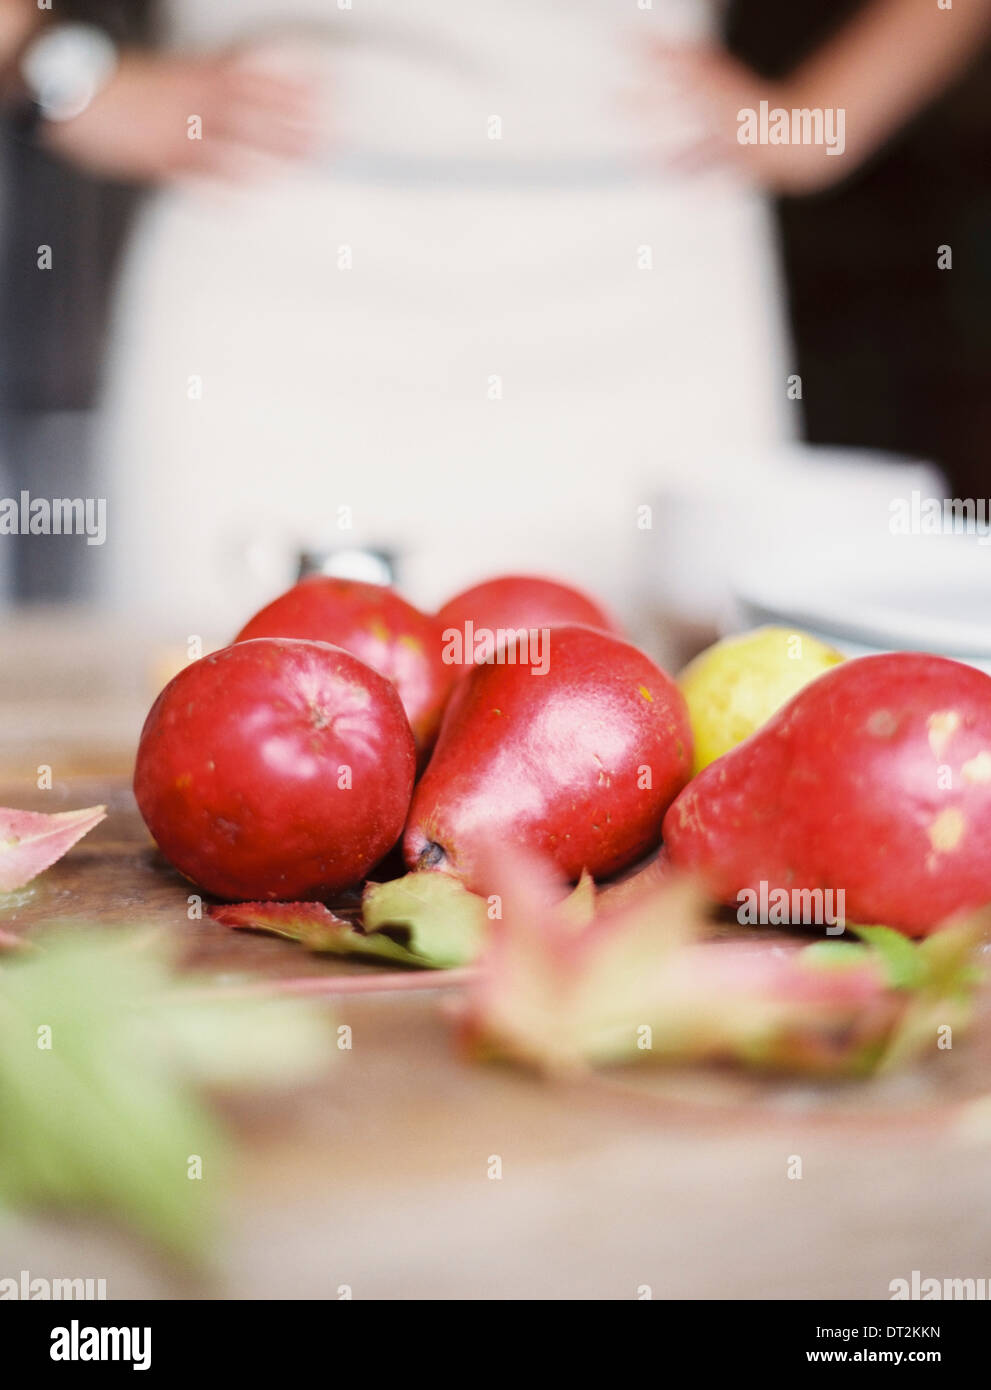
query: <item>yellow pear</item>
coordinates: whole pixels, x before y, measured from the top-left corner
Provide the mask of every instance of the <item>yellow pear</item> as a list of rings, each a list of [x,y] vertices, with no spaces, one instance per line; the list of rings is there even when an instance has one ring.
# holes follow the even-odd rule
[[[696,773],[744,740],[805,685],[826,670],[845,659],[840,652],[802,631],[767,625],[720,641],[700,653],[681,673],[677,680],[688,704],[694,739]]]

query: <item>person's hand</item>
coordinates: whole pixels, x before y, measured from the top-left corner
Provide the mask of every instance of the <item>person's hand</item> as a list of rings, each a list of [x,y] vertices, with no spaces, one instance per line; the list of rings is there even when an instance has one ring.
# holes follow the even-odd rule
[[[701,116],[702,132],[681,155],[696,167],[714,158],[730,161],[766,188],[788,194],[806,193],[829,187],[861,166],[909,121],[956,81],[982,51],[991,35],[991,0],[973,0],[953,11],[924,0],[870,0],[780,83],[764,79],[717,47],[654,46],[645,85],[656,97],[664,77]],[[831,142],[740,143],[740,112],[758,112],[763,100],[771,111],[818,113],[831,122]]]
[[[269,166],[273,160],[301,159],[312,149],[315,138],[313,90],[302,80],[268,71],[239,52],[193,57],[126,51],[113,77],[82,114],[66,122],[48,122],[43,128],[43,145],[61,157],[100,176],[127,181],[156,181],[199,175],[241,179]]]
[[[657,43],[650,49],[648,78],[633,99],[646,118],[663,123],[673,104],[685,117],[690,134],[674,144],[659,139],[656,156],[667,169],[694,174],[718,166],[733,168],[760,187],[779,194],[803,194],[827,187],[850,172],[851,162],[841,154],[827,154],[826,144],[749,144],[739,142],[742,111],[759,113],[762,100],[770,110],[807,108],[815,104],[785,82],[765,79],[717,45],[681,45]]]

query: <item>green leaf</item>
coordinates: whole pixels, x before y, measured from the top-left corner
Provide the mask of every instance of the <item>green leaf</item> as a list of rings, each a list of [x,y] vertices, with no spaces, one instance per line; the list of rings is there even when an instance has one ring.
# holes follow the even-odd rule
[[[930,981],[947,993],[967,992],[984,978],[984,973],[977,962],[976,949],[981,942],[987,940],[989,923],[987,913],[980,913],[973,917],[933,933],[922,942],[918,949],[925,962]]]
[[[158,1012],[169,1039],[170,1053],[185,1076],[208,1085],[229,1088],[250,1088],[306,1079],[320,1074],[335,1053],[327,1051],[328,1025],[326,1014],[314,1007],[297,1008],[295,1001],[276,998],[197,999],[195,995],[179,998],[173,993],[161,999]]]
[[[485,940],[488,917],[487,900],[468,891],[459,880],[439,872],[423,871],[412,873],[388,883],[367,885],[363,898],[362,909],[367,941],[385,938],[407,951],[413,963],[435,968],[455,968],[473,963],[480,955]]]
[[[32,933],[33,951],[5,959],[0,970],[0,1203],[18,1207],[60,1207],[113,1216],[153,1242],[188,1260],[206,1260],[216,1228],[217,1207],[230,1175],[230,1140],[200,1092],[199,1082],[265,1082],[319,1066],[334,1055],[325,1021],[318,1022],[314,1006],[294,1001],[224,1004],[202,1002],[175,988],[171,961],[160,942],[128,932],[109,932],[77,926]]]
[[[926,982],[928,971],[926,961],[920,946],[902,933],[883,925],[866,926],[852,925],[850,929],[878,954],[884,968],[890,987],[897,989],[918,989]]]
[[[985,974],[977,963],[978,947],[988,936],[988,914],[983,912],[948,927],[940,928],[915,947],[923,974],[890,1038],[881,1063],[882,1069],[889,1070],[911,1058],[937,1052],[946,1028],[954,1036],[970,1025],[974,1008],[974,990]]]
[[[803,961],[816,967],[833,968],[844,968],[854,966],[862,966],[869,957],[870,951],[866,945],[835,940],[827,941],[823,940],[814,943],[802,949],[800,957]]]

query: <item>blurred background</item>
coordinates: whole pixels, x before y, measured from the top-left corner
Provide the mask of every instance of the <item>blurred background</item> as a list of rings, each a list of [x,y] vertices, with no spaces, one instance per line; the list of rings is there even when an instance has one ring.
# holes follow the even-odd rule
[[[943,11],[915,0],[813,1],[796,10],[781,0],[525,3],[370,0],[352,9],[327,1],[65,0],[55,18],[26,0],[0,0],[5,125],[0,212],[0,494],[106,498],[107,543],[71,536],[0,536],[0,590],[8,603],[71,603],[182,644],[193,632],[223,641],[254,607],[294,580],[300,551],[384,548],[411,598],[429,606],[482,575],[509,568],[558,573],[601,593],[666,660],[755,611],[787,609],[796,565],[815,594],[853,562],[853,605],[891,606],[884,576],[920,563],[889,543],[890,503],[913,491],[978,498],[983,487],[990,348],[987,3]],[[845,152],[739,145],[738,111],[762,102],[846,110]],[[956,611],[985,571],[976,548],[935,612]]]

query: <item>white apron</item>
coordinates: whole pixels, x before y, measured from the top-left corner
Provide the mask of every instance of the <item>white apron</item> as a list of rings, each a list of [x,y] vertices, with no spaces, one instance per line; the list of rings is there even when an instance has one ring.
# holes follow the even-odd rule
[[[737,449],[750,454],[780,442],[788,429],[785,356],[767,208],[726,175],[676,179],[644,160],[648,133],[622,104],[641,39],[704,30],[705,8],[658,0],[648,10],[604,0],[356,0],[351,11],[306,1],[277,11],[333,22],[299,40],[325,73],[335,146],[303,169],[251,190],[162,192],[143,216],[121,289],[106,414],[111,600],[167,617],[177,633],[233,626],[290,577],[295,546],[378,542],[398,548],[412,596],[430,604],[470,580],[507,567],[564,573],[620,604],[632,586],[638,506],[673,477],[704,473]],[[176,7],[176,42],[221,43],[275,8],[246,0],[208,7],[185,0]],[[663,137],[671,139],[685,115],[674,107]]]

